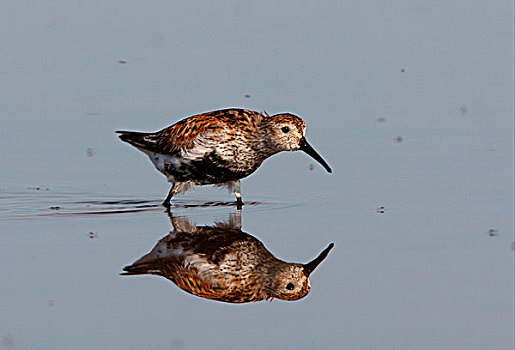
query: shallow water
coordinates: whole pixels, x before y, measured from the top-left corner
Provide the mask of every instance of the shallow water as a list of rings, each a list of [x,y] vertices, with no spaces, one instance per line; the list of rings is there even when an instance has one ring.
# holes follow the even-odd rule
[[[390,3],[345,2],[335,5],[259,2],[194,3],[121,1],[77,3],[19,1],[4,5],[0,14],[0,46],[4,50],[0,72],[0,340],[0,349],[243,349],[252,348],[275,349],[513,349],[513,188],[513,2]],[[274,114],[288,110],[305,118],[308,140],[335,171],[331,175],[301,152],[276,155],[242,183],[242,230],[258,238],[278,259],[306,263],[333,241],[336,246],[311,277],[311,293],[297,302],[275,301],[241,305],[220,303],[188,295],[164,278],[149,276],[126,278],[118,274],[172,230],[168,214],[159,206],[169,187],[143,154],[117,140],[114,129],[156,130],[191,114],[235,105]],[[204,186],[175,199],[172,214],[205,225],[222,222],[236,210],[231,196],[221,189]]]

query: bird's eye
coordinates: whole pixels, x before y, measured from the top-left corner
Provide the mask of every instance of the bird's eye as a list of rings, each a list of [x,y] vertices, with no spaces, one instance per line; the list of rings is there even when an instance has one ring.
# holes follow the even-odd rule
[[[281,129],[283,133],[288,133],[290,129],[289,128],[288,126],[283,126]]]
[[[291,290],[293,290],[295,287],[293,283],[288,283],[286,287],[286,289]]]

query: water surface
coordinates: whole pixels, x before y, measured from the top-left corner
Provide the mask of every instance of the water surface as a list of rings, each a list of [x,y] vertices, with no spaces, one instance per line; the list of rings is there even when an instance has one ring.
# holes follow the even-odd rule
[[[468,1],[422,3],[345,1],[338,4],[233,1],[218,3],[112,1],[83,3],[32,0],[7,3],[0,13],[2,60],[0,73],[0,348],[12,349],[330,349],[513,349],[513,3]],[[224,304],[188,295],[165,279],[147,276],[124,279],[118,273],[172,230],[167,213],[159,205],[169,188],[144,155],[117,140],[114,129],[157,130],[186,116],[205,111],[234,106],[276,113],[289,111],[305,118],[308,140],[335,170],[331,175],[301,152],[275,155],[241,185],[243,198],[248,204],[242,210],[243,231],[257,237],[276,256],[286,261],[308,261],[331,241],[336,246],[311,278],[311,294],[296,302],[273,301],[241,305]],[[205,226],[222,221],[235,210],[226,191],[206,186],[178,198],[171,211]]]

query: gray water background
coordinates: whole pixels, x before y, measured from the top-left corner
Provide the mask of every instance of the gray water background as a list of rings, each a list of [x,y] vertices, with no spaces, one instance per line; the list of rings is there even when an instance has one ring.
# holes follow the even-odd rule
[[[392,1],[388,2],[224,1],[31,1],[1,1],[0,22],[0,349],[513,349],[513,1]],[[119,277],[120,270],[150,250],[172,228],[166,214],[156,205],[169,188],[144,155],[120,142],[112,132],[117,129],[156,130],[195,113],[234,106],[275,113],[289,111],[305,118],[309,141],[335,170],[330,175],[303,153],[284,153],[271,158],[253,175],[242,182],[243,199],[262,203],[243,207],[243,230],[259,238],[279,258],[287,261],[308,262],[331,241],[336,245],[325,262],[312,274],[310,295],[298,302],[275,301],[244,305],[222,304],[188,295],[161,277]],[[173,212],[206,225],[227,218],[234,207],[185,208],[189,204],[234,200],[224,191],[208,187],[180,196]]]

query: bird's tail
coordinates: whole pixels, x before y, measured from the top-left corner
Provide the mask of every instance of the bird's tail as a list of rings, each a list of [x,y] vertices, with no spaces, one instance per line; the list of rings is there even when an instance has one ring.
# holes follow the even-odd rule
[[[130,131],[116,131],[116,133],[120,134],[119,137],[122,141],[126,142],[138,148],[146,149],[150,148],[149,146],[153,145],[155,141],[153,143],[151,140],[153,133],[138,132]]]
[[[135,264],[128,266],[124,267],[123,272],[119,274],[122,275],[136,275],[155,274],[159,275],[161,271],[159,269],[153,262],[145,263],[146,262],[140,263],[136,262]]]

